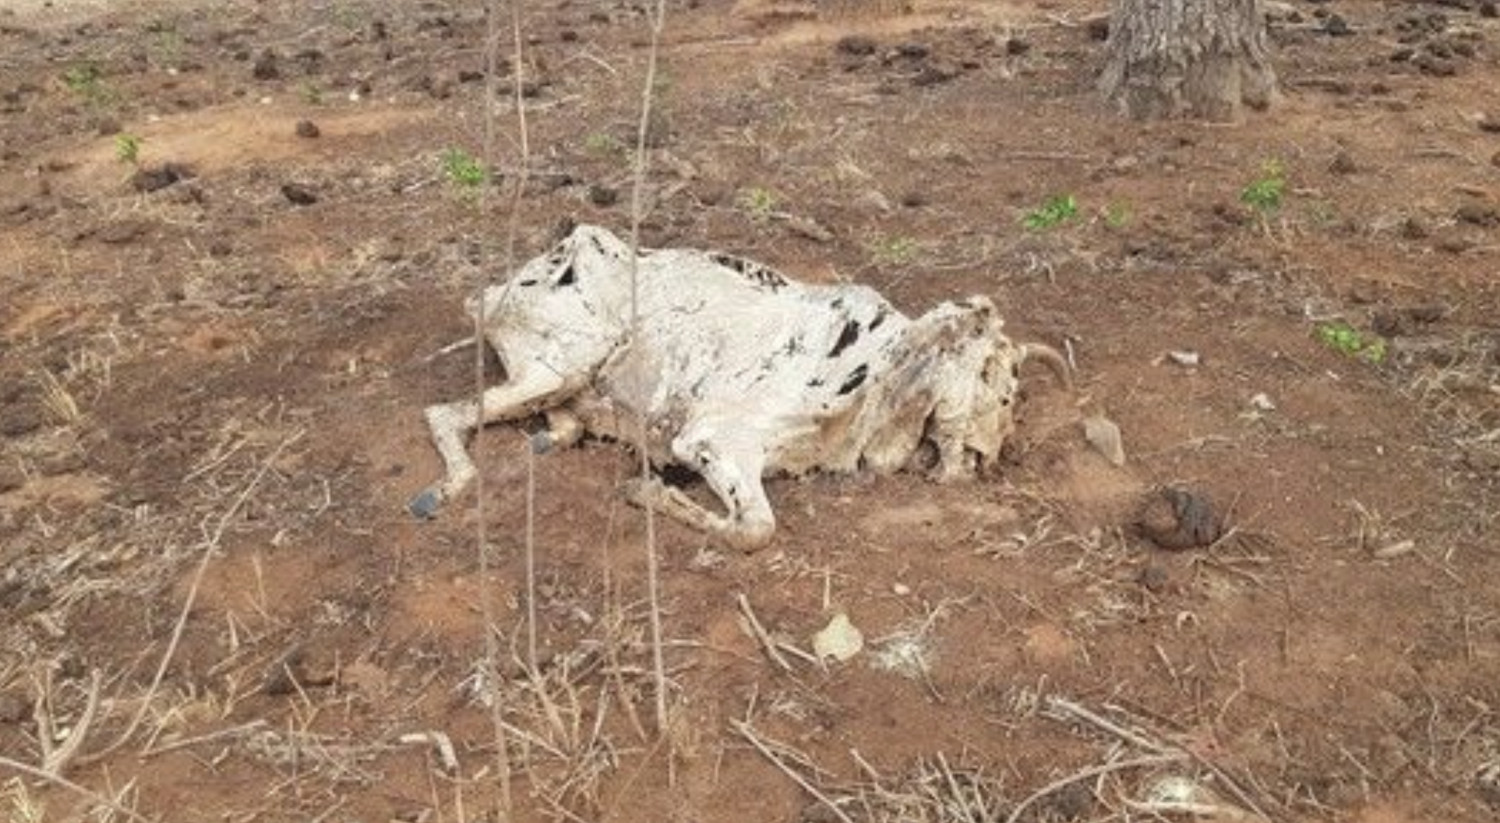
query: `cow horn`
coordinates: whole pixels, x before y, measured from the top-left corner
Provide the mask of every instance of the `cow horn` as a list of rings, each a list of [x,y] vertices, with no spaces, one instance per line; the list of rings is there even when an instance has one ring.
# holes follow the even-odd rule
[[[1072,390],[1074,387],[1072,371],[1065,357],[1055,349],[1044,344],[1032,343],[1020,346],[1022,362],[1034,358],[1044,362],[1053,372],[1067,389]]]

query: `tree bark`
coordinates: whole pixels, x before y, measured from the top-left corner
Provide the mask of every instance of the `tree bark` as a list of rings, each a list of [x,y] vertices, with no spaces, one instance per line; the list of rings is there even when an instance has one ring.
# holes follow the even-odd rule
[[[1238,119],[1244,107],[1266,109],[1276,98],[1276,76],[1269,59],[1265,20],[1261,0],[1115,0],[1110,21],[1106,64],[1098,84],[1103,95],[1134,119],[1185,117],[1222,121]]]

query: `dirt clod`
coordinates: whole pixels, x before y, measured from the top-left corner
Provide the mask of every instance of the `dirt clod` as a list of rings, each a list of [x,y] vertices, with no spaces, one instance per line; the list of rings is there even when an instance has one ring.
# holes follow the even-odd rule
[[[14,694],[6,693],[0,695],[0,724],[15,724],[24,720],[29,713],[29,706],[27,701]]]
[[[140,169],[131,176],[131,185],[137,192],[148,193],[160,190],[184,180],[192,179],[195,175],[190,167],[181,163],[168,162]]]
[[[304,185],[296,183],[287,183],[282,185],[280,190],[285,199],[294,205],[305,206],[317,203],[319,199],[318,195],[311,189]]]
[[[24,473],[16,466],[9,462],[0,463],[0,495],[21,487],[27,481]]]
[[[255,79],[264,81],[278,79],[281,75],[276,54],[273,50],[267,49],[261,53],[252,66],[252,75]]]
[[[1134,525],[1138,533],[1163,549],[1176,550],[1206,547],[1218,540],[1222,533],[1222,526],[1208,498],[1195,492],[1175,487],[1165,487],[1153,493],[1140,508]]]
[[[1170,574],[1164,567],[1154,564],[1147,564],[1139,569],[1136,578],[1136,582],[1145,589],[1153,593],[1160,593],[1164,591],[1170,582]]]
[[[296,122],[295,131],[296,136],[309,139],[318,138],[321,134],[320,128],[311,120],[303,119]]]
[[[872,38],[862,35],[848,35],[839,39],[835,45],[836,52],[854,56],[865,56],[873,54],[878,48],[876,41]]]
[[[1486,228],[1490,228],[1500,225],[1500,209],[1491,205],[1479,203],[1467,203],[1458,207],[1454,213],[1454,218],[1461,222]]]
[[[607,207],[615,205],[619,199],[619,191],[614,187],[603,184],[592,184],[588,190],[588,198],[591,203],[600,207]]]

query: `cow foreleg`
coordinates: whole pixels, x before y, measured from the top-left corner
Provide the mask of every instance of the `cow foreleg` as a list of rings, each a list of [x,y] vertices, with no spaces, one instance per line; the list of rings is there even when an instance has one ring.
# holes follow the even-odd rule
[[[673,441],[672,450],[679,461],[697,470],[727,509],[724,515],[714,514],[678,489],[667,486],[656,478],[645,481],[638,480],[626,485],[627,496],[638,505],[648,505],[693,528],[712,534],[741,549],[752,550],[767,543],[775,530],[775,518],[763,486],[761,473],[764,467],[763,449],[755,444],[722,444],[692,437],[691,430]]]
[[[433,517],[441,506],[461,492],[475,477],[477,469],[467,449],[467,438],[480,426],[496,422],[523,418],[546,406],[560,402],[571,388],[561,374],[549,369],[537,368],[528,370],[506,384],[484,390],[481,404],[471,400],[431,406],[424,410],[432,438],[445,466],[444,478],[426,489],[408,502],[408,511],[417,518]]]

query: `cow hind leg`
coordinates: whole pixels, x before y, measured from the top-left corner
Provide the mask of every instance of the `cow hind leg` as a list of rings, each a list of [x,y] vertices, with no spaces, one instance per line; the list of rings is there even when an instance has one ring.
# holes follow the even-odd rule
[[[775,530],[774,513],[766,496],[761,475],[764,465],[763,450],[754,444],[721,444],[692,437],[689,431],[672,444],[674,456],[686,465],[696,469],[725,507],[726,513],[722,515],[713,513],[678,489],[667,486],[659,479],[637,480],[626,486],[627,496],[638,505],[648,505],[689,526],[716,536],[741,549],[752,550],[768,542]]]
[[[542,407],[559,402],[571,388],[561,375],[551,369],[535,368],[516,375],[507,383],[486,389],[479,403],[469,400],[431,406],[424,411],[433,441],[444,463],[444,477],[411,499],[408,504],[409,513],[420,518],[432,518],[444,503],[458,495],[475,477],[477,469],[467,449],[468,436],[482,425],[526,417]]]

